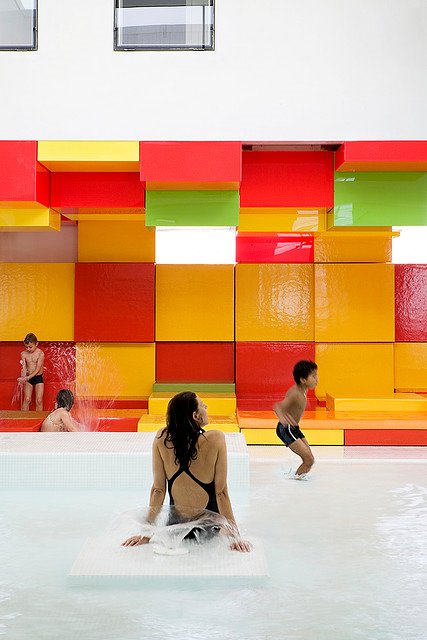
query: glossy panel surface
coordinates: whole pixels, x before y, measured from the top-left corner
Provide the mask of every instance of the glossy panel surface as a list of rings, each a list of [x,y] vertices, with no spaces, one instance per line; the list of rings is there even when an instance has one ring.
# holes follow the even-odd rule
[[[193,141],[177,142],[140,142],[140,176],[142,181],[154,183],[160,188],[163,183],[199,183],[202,188],[204,183],[234,183],[237,189],[241,179],[241,142],[212,142]]]
[[[313,236],[300,234],[291,235],[281,234],[269,234],[255,235],[238,233],[236,240],[236,261],[239,263],[306,263],[313,262]]]
[[[335,177],[335,188],[333,213],[335,226],[400,226],[423,225],[427,224],[427,172],[391,172],[387,173],[369,172],[336,172]]]
[[[116,397],[121,396],[149,396],[155,377],[155,344],[113,344],[105,343],[96,345],[96,352],[84,344],[76,344],[76,389],[77,395],[85,397],[100,396]]]
[[[79,221],[78,228],[78,262],[149,262],[154,263],[155,257],[155,232],[146,227],[145,220],[105,221]]]
[[[208,415],[223,416],[230,416],[236,414],[236,398],[234,394],[220,393],[213,393],[203,392],[198,395],[207,406]],[[149,414],[158,415],[165,415],[167,411],[168,403],[175,394],[174,392],[154,392],[150,395],[148,407],[149,409]]]
[[[243,207],[333,207],[333,153],[328,151],[296,152],[243,152],[241,195],[241,203]]]
[[[38,207],[28,209],[24,208],[0,208],[0,231],[5,232],[16,232],[27,231],[32,232],[59,231],[61,226],[61,219],[59,213],[49,208],[42,208]]]
[[[427,431],[406,429],[404,430],[345,430],[345,445],[359,445],[382,446],[427,446]]]
[[[239,213],[239,193],[235,191],[146,191],[146,225],[151,226],[237,226]]]
[[[139,141],[38,141],[38,161],[52,171],[139,171]]]
[[[236,393],[238,400],[246,398],[261,398],[265,397],[271,399],[270,410],[272,403],[282,400],[288,388],[294,384],[292,373],[293,368],[296,362],[303,359],[308,360],[314,360],[314,343],[306,342],[236,342]]]
[[[315,360],[319,367],[318,372],[319,382],[316,392],[317,398],[325,399],[327,392],[337,396],[346,397],[392,397],[394,389],[393,368],[393,344],[333,344],[317,343],[315,350]]]
[[[11,341],[21,341],[26,334],[30,331],[36,334],[39,340],[74,340],[74,264],[40,264],[0,263],[0,299],[8,303],[0,305],[0,340]]]
[[[308,233],[326,230],[326,211],[321,209],[304,210],[288,208],[240,208],[239,221],[239,232],[250,232],[255,233],[259,232],[284,233]]]
[[[236,269],[236,341],[310,341],[314,339],[313,322],[313,266],[308,264],[253,264],[237,264]]]
[[[353,141],[343,143],[335,154],[335,167],[337,171],[427,171],[427,141]]]
[[[372,264],[315,264],[315,341],[323,342],[392,342],[394,338],[394,265]]]
[[[234,269],[232,265],[156,265],[156,341],[183,341],[187,342],[214,341],[225,342],[234,340]]]
[[[311,445],[340,445],[344,444],[344,434],[343,430],[336,429],[338,430],[318,430],[314,431],[310,430],[304,430],[304,434],[306,438]],[[257,445],[280,445],[284,446],[280,439],[277,437],[275,429],[256,429],[244,428],[242,431],[248,444]]]
[[[234,382],[234,343],[230,342],[156,342],[156,382]]]
[[[427,342],[410,342],[408,343],[396,343],[394,346],[394,359],[395,375],[394,382],[395,388],[402,391],[418,391],[427,392]]]
[[[78,263],[76,267],[75,302],[75,339],[79,341],[128,342],[152,342],[154,338],[154,264],[131,263],[127,264],[111,263]]]
[[[142,210],[144,206],[144,188],[140,181],[137,173],[127,172],[114,173],[110,172],[103,173],[99,172],[90,173],[86,172],[61,172],[51,174],[51,207],[60,211],[64,209],[65,215],[68,209],[93,208],[100,209],[104,208],[109,209],[138,208]]]
[[[37,141],[0,141],[0,206],[11,206],[14,201],[30,204],[37,203],[42,206],[49,207],[49,173],[37,161]]]
[[[317,236],[314,240],[314,262],[324,263],[335,262],[373,262],[378,263],[391,262],[392,256],[392,241],[391,234],[375,235],[373,237],[368,233],[338,232],[332,231]]]
[[[401,342],[420,342],[427,341],[427,264],[412,265],[408,264],[397,265],[395,267],[395,317],[396,341]],[[426,260],[427,258],[427,246],[426,248]]]

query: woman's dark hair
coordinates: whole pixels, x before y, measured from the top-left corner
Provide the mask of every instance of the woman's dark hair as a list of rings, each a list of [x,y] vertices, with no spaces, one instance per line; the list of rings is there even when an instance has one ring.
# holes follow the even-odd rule
[[[196,393],[186,391],[177,394],[169,401],[166,418],[166,428],[161,432],[160,438],[166,433],[164,441],[166,447],[170,442],[175,452],[175,463],[180,466],[188,465],[190,461],[196,459],[197,455],[197,442],[200,434],[205,432],[194,419],[193,415],[198,409],[198,403]]]
[[[293,371],[293,377],[296,383],[299,384],[301,379],[302,378],[306,379],[310,374],[318,368],[316,363],[312,361],[308,360],[301,360],[295,364]]]
[[[61,389],[58,393],[56,397],[57,408],[65,408],[69,412],[74,403],[74,398],[73,394],[70,390],[66,389]]]

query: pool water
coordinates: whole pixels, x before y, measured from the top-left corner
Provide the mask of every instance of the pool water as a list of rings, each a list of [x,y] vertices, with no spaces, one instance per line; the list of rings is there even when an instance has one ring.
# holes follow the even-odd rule
[[[86,538],[102,533],[120,512],[148,502],[148,492],[134,489],[12,490],[0,493],[0,634],[12,640],[146,640],[218,640],[420,640],[426,637],[425,597],[426,545],[426,456],[421,448],[405,459],[382,458],[381,449],[365,449],[365,459],[333,459],[332,448],[316,448],[319,459],[312,477],[307,483],[291,480],[283,472],[291,458],[290,452],[278,447],[251,448],[251,492],[233,492],[235,514],[245,536],[262,539],[271,576],[259,584],[249,579],[244,583],[222,579],[199,581],[168,579],[143,584],[130,581],[82,586],[73,584],[68,574]]]

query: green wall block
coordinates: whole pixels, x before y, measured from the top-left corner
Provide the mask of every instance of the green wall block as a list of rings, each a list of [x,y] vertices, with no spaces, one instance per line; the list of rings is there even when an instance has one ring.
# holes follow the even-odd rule
[[[146,226],[237,226],[239,214],[239,191],[201,190],[199,191],[146,191]]]
[[[349,227],[372,226],[416,226],[427,225],[427,172],[336,172],[334,180],[334,207],[333,211],[334,227],[343,226]]]

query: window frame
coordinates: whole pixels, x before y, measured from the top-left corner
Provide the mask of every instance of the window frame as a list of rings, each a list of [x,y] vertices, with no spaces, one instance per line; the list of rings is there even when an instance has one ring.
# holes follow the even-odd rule
[[[32,30],[33,36],[33,46],[24,45],[8,46],[2,46],[0,43],[0,52],[5,51],[38,51],[38,0],[34,0],[34,14]]]
[[[113,50],[120,52],[132,51],[141,52],[147,51],[151,52],[156,51],[207,51],[211,52],[215,50],[215,0],[208,0],[210,4],[208,6],[212,6],[213,18],[211,27],[212,43],[212,47],[207,47],[203,46],[199,47],[193,46],[167,46],[169,47],[161,46],[118,46],[118,35],[117,12],[119,8],[119,4],[120,0],[114,0],[114,6],[113,10],[114,14],[113,41]],[[166,5],[159,5],[159,8]]]

